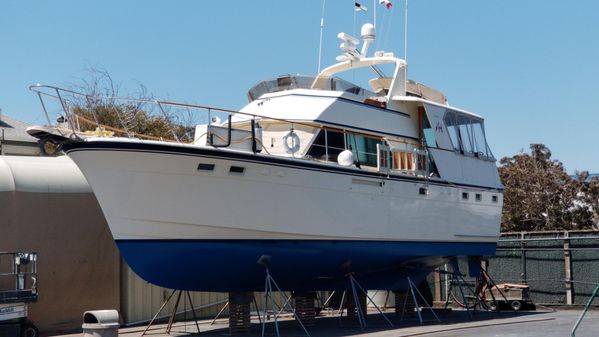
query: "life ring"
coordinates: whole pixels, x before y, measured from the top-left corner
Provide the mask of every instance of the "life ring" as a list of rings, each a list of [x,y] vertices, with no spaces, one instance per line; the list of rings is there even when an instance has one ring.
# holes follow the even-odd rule
[[[292,130],[291,130],[282,138],[285,151],[289,154],[293,154],[300,150],[300,139],[298,135]],[[288,141],[289,137],[291,139],[291,143],[290,145]]]

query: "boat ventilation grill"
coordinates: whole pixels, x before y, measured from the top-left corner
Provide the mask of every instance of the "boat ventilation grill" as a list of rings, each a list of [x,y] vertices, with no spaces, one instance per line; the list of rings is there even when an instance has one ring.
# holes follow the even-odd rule
[[[230,173],[234,173],[243,174],[245,170],[245,167],[235,166],[231,166],[229,171]]]
[[[201,164],[198,164],[197,170],[212,171],[214,170],[215,164],[199,163]]]

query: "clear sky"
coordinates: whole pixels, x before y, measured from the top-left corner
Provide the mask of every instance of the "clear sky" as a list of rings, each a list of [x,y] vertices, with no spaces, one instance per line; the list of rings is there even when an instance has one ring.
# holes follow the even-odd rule
[[[157,97],[235,109],[246,104],[246,90],[256,82],[282,74],[313,74],[317,71],[319,28],[323,0],[287,1],[280,0],[228,1],[155,1],[5,0],[0,3],[0,106],[6,114],[30,123],[44,123],[37,99],[26,87],[38,83],[72,86],[86,76],[88,67],[105,68],[122,87],[122,92],[134,91],[141,82]],[[410,0],[408,57],[410,78],[441,90],[448,96],[450,104],[483,115],[486,120],[487,137],[496,157],[511,156],[537,142],[546,144],[569,171],[582,170],[599,171],[599,0],[564,0]],[[338,52],[337,32],[357,33],[362,23],[372,20],[372,0],[361,1],[368,9],[368,13],[354,13],[354,1],[328,0],[325,7],[323,66],[332,64]],[[403,2],[393,0],[390,11],[378,6],[378,48],[403,56]]]

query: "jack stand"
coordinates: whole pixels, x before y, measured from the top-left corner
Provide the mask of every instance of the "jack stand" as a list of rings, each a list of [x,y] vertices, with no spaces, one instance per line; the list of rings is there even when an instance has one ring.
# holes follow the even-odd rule
[[[408,293],[409,292],[414,302],[416,311],[421,325],[424,322],[421,311],[422,311],[418,302],[418,297],[420,297],[426,306],[424,308],[429,309],[439,323],[442,322],[441,321],[430,304],[426,300],[415,284],[413,282],[410,277],[407,277],[409,288],[406,292],[406,296],[404,298],[404,303],[403,307],[405,308],[407,303]],[[402,310],[400,321],[403,320],[404,311]]]
[[[449,273],[452,277],[446,296],[445,307],[446,310],[449,304],[450,296],[455,284],[458,288],[463,302],[463,307],[465,308],[470,319],[472,319],[472,315],[474,311],[475,312],[477,304],[481,309],[483,309],[487,312],[489,311],[488,307],[485,305],[481,299],[481,295],[468,284],[464,278],[463,274],[459,270],[457,266],[457,262],[454,261],[452,271],[453,272]],[[463,289],[465,286],[475,299],[475,303],[472,307],[472,312],[466,296]],[[481,269],[481,273],[485,273],[483,269]],[[457,299],[455,300],[459,303]]]
[[[392,328],[394,326],[392,322],[387,318],[383,312],[370,297],[367,292],[359,283],[355,278],[353,272],[347,274],[349,282],[349,287],[354,301],[358,319],[361,329],[364,330],[367,325],[366,322],[366,313],[362,309],[358,295],[358,289],[364,294],[367,299],[377,310]],[[343,307],[343,303],[345,298],[346,290],[342,299],[341,304],[342,309]],[[343,313],[341,308],[341,318]]]
[[[270,273],[268,267],[271,257],[267,255],[262,255],[257,263],[263,265],[265,269],[266,275],[265,284],[264,311],[262,321],[262,332],[261,336],[264,337],[265,335],[266,321],[268,300],[270,299],[275,325],[276,336],[280,337],[280,333],[278,323],[278,314],[273,294],[274,296],[273,285],[278,293],[281,294],[283,293]],[[311,337],[304,325],[296,314],[295,309],[287,302],[283,305],[283,309],[288,306],[290,310],[304,331],[306,336]]]
[[[166,334],[170,334],[172,328],[183,291],[184,290],[173,290],[167,299],[164,301],[159,310],[154,316],[146,328],[143,332],[140,337],[144,336],[152,325],[158,316],[166,306],[177,291],[178,293],[177,298],[172,312],[169,318],[166,330]],[[192,313],[197,330],[200,335],[200,330],[195,312],[195,309],[193,305],[189,291],[185,291],[187,297],[190,303]]]
[[[293,293],[290,293],[290,294],[286,299],[284,303],[280,308],[280,309],[277,314],[278,315],[280,316],[284,309],[285,311],[287,307],[287,306],[290,302],[293,296]],[[283,294],[285,294],[284,291]]]
[[[321,303],[322,309],[322,310],[326,310],[328,307],[327,306],[332,298],[335,294],[335,291],[332,291],[326,299],[326,300],[323,301],[323,297],[322,297],[319,292],[319,298]]]

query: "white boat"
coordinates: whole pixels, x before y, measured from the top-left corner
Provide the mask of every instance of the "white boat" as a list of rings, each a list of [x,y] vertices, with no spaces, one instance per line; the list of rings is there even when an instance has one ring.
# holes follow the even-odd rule
[[[406,79],[406,62],[390,53],[377,52],[367,57],[368,46],[374,35],[373,25],[365,25],[362,30],[365,47],[360,51],[345,46],[339,62],[321,71],[317,76],[284,76],[256,84],[249,92],[250,103],[238,112],[155,100],[159,112],[178,107],[207,112],[209,123],[196,126],[193,142],[145,139],[131,132],[127,124],[109,134],[103,125],[94,125],[87,137],[77,137],[84,131],[76,129],[62,148],[84,173],[97,198],[123,257],[135,272],[149,282],[169,288],[204,291],[247,291],[264,289],[264,268],[256,262],[263,255],[270,256],[269,270],[283,290],[339,289],[346,285],[346,275],[351,271],[366,289],[405,289],[407,275],[417,281],[452,257],[494,255],[499,232],[503,193],[494,158],[485,139],[483,117],[448,105],[442,93]],[[335,77],[342,72],[361,68],[374,68],[376,77],[370,81],[371,91]],[[66,98],[76,93],[48,86],[33,86],[42,100],[57,96],[67,108]],[[386,77],[377,69],[382,65],[393,65],[393,76]],[[80,117],[68,107],[64,115],[70,122]],[[338,36],[355,47],[355,39],[343,33]]]

